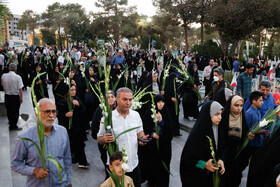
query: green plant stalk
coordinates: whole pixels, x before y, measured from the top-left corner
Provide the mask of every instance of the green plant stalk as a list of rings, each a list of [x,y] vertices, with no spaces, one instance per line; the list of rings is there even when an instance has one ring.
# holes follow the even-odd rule
[[[124,74],[126,72],[127,68],[121,73],[120,78],[118,78],[118,79],[114,84],[112,88],[115,92],[117,86],[118,85],[121,78]]]
[[[44,125],[42,122],[40,114],[40,107],[37,103],[37,99],[35,94],[34,87],[37,79],[41,76],[45,74],[45,72],[43,73],[37,74],[37,76],[33,79],[31,87],[31,92],[33,101],[36,108],[36,114],[38,118],[37,129],[39,141],[39,145],[35,142],[32,140],[28,138],[18,138],[21,140],[26,140],[31,142],[35,145],[37,149],[42,162],[43,168],[46,169],[45,151],[44,137],[45,129]]]
[[[65,79],[65,76],[64,76],[67,70],[69,65],[69,60],[64,68],[63,67],[63,72],[62,73],[58,72],[59,74],[59,81],[61,77],[64,79]],[[55,91],[60,83],[57,83],[54,88]],[[70,70],[71,72],[71,69]]]
[[[255,124],[252,129],[247,132],[246,137],[244,141],[241,146],[240,146],[236,155],[235,154],[235,158],[236,160],[244,148],[248,145],[249,142],[248,135],[251,131],[252,134],[256,134],[259,130],[264,129],[269,129],[273,123],[273,122],[268,123],[265,127],[259,127],[259,124],[260,122],[264,120],[264,119],[268,121],[273,120],[277,112],[278,114],[280,107],[279,105],[275,110],[272,111],[270,110],[267,111],[264,116],[259,123],[258,123],[255,123]]]
[[[155,132],[159,137],[159,131],[157,122],[156,117],[156,111],[155,107],[154,98],[152,94],[149,95],[151,95],[152,107],[154,119],[152,120],[154,120],[155,128],[156,132]],[[159,151],[159,141],[160,140],[156,139],[156,143],[158,151]]]
[[[174,87],[174,97],[177,101],[173,104],[175,104],[175,113],[177,117],[178,115],[178,103],[176,89],[176,79],[175,77],[173,81]]]
[[[165,73],[165,72],[167,69],[169,73],[169,68],[170,70],[169,64],[165,64],[167,65],[164,67],[163,73],[164,73],[162,82],[161,91],[164,91],[165,87],[166,80],[167,76],[168,73]],[[171,64],[172,59],[170,62]]]
[[[44,139],[45,135],[45,127],[42,121],[40,114],[40,107],[37,102],[37,100],[34,89],[35,84],[37,79],[41,76],[45,74],[46,72],[38,74],[37,75],[34,79],[33,79],[31,87],[31,92],[33,101],[36,107],[36,114],[38,118],[37,129],[40,147],[39,147],[37,143],[32,140],[28,138],[19,138],[20,140],[24,140],[32,142],[36,147],[38,151],[40,158],[42,162],[43,167],[46,171],[46,160]],[[59,176],[59,178],[63,186],[63,181],[61,171],[62,170],[68,175],[65,170],[55,158],[50,155],[48,155],[47,160],[48,160],[55,164],[57,168]],[[47,179],[46,177],[45,180]]]
[[[152,118],[154,118],[153,121],[155,125],[156,132],[155,132],[159,137],[159,130],[156,118],[156,112],[154,98],[152,94],[153,93],[150,93],[152,100],[151,98],[152,104],[152,112],[154,117]],[[163,165],[163,166],[168,173],[173,176],[169,169],[168,168],[166,164],[162,159],[161,162]],[[156,139],[156,144],[158,152],[160,153],[159,140],[160,139]]]
[[[40,85],[41,94],[42,98],[45,98],[44,90],[43,86],[43,82],[41,82]]]
[[[92,90],[95,94],[99,100],[100,104],[104,104],[105,106],[105,111],[103,112],[107,112],[107,115],[104,116],[104,126],[106,131],[108,130],[108,126],[110,126],[113,134],[115,138],[114,142],[110,143],[107,143],[106,147],[108,151],[109,155],[119,150],[119,148],[116,140],[122,135],[126,133],[134,130],[140,127],[131,128],[121,133],[116,137],[114,131],[113,132],[112,116],[112,112],[110,106],[108,102],[109,92],[109,80],[111,68],[111,66],[110,65],[108,71],[106,68],[106,56],[104,53],[104,70],[105,80],[98,83],[98,85],[95,85],[96,89],[99,93],[97,93],[90,83],[90,86]],[[100,83],[104,83],[103,82],[105,83],[105,95],[103,95],[100,85]]]
[[[212,140],[209,136],[206,135],[207,138],[209,139],[210,149],[212,153],[211,153],[213,158],[213,162],[215,163],[213,163],[214,167],[218,167],[218,164],[217,163],[215,154],[213,145]],[[219,179],[219,170],[216,170],[213,174],[213,187],[219,187],[220,182]]]
[[[53,69],[53,65],[51,61],[52,60],[48,60],[50,64],[52,71]]]
[[[73,100],[71,94],[71,77],[70,79],[71,69],[69,72],[68,84],[69,88],[69,92],[68,107],[70,112],[73,112],[72,101]],[[72,126],[72,117],[69,117],[69,130]]]

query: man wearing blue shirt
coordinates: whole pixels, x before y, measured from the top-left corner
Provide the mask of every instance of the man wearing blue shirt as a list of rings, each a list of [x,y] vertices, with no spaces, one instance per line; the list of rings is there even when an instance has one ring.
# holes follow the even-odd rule
[[[234,59],[233,68],[234,68],[234,72],[239,72],[239,68],[240,64],[237,60],[237,59],[238,58]]]
[[[125,65],[125,59],[122,55],[122,51],[120,49],[117,54],[118,55],[115,55],[113,59],[112,64],[115,64],[117,68],[118,63],[119,64],[121,64]]]
[[[44,98],[39,101],[40,109],[40,115],[43,123],[45,127],[45,155],[49,154],[55,158],[67,172],[62,172],[63,186],[62,184],[59,178],[59,175],[56,166],[50,161],[46,159],[46,169],[43,168],[42,162],[36,147],[32,142],[24,140],[17,140],[15,144],[15,150],[13,154],[11,165],[12,170],[21,174],[27,176],[26,186],[31,187],[60,187],[62,186],[72,187],[71,180],[70,176],[71,176],[72,161],[69,140],[67,130],[62,126],[55,124],[54,123],[57,113],[55,104],[51,100]],[[22,133],[19,137],[22,138],[28,138],[39,144],[40,146],[36,124],[35,126]]]
[[[259,110],[260,110],[261,116],[262,118],[265,115],[268,110],[273,110],[278,106],[276,105],[275,104],[275,100],[271,93],[270,92],[271,88],[271,84],[270,81],[266,80],[262,80],[259,86],[259,91],[263,93],[263,104]],[[244,105],[244,112],[245,112],[251,107],[251,103],[250,100],[247,100]]]
[[[236,163],[238,163],[237,170],[239,178],[238,181],[240,183],[243,170],[248,166],[250,157],[254,154],[257,149],[262,145],[263,141],[264,135],[267,135],[268,131],[269,130],[259,130],[256,134],[252,134],[251,132],[248,134],[249,142],[248,144],[240,154]],[[246,111],[245,116],[247,125],[250,130],[256,125],[254,124],[258,124],[262,118],[261,115],[260,110],[259,110],[263,104],[263,93],[258,91],[253,91],[250,95],[249,99],[252,104],[250,108]]]

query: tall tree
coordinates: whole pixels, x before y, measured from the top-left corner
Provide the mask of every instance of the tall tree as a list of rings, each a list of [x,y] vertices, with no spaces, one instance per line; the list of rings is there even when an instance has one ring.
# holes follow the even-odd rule
[[[160,35],[160,40],[164,43],[166,48],[169,49],[170,43],[170,42],[174,40],[174,36],[176,38],[180,37],[181,32],[180,34],[179,21],[175,18],[173,18],[173,16],[169,14],[160,14],[162,15],[157,15],[153,16],[151,25],[152,24],[154,27],[154,32]]]
[[[43,26],[50,28],[54,28],[53,29],[58,31],[58,37],[59,35],[58,43],[58,47],[59,45],[61,49],[62,48],[61,35],[61,29],[63,26],[64,20],[65,18],[64,5],[62,5],[58,2],[55,2],[47,7],[47,10],[43,13],[42,14]]]
[[[89,38],[85,38],[91,35],[87,35],[89,32],[89,20],[87,17],[85,9],[80,5],[71,3],[67,4],[62,8],[64,13],[65,13],[64,16],[63,24],[67,45],[68,47],[68,35],[70,35],[75,34],[71,32],[77,29],[72,28],[75,27],[81,27],[81,28],[77,30],[81,30],[81,35],[83,32],[82,40],[85,41],[89,40]]]
[[[127,0],[98,0],[95,4],[96,7],[104,9],[103,10],[103,12],[100,12],[96,14],[94,14],[94,19],[90,27],[95,29],[91,31],[93,35],[106,37],[102,39],[108,39],[112,43],[114,47],[118,47],[120,39],[122,38],[124,33],[121,32],[128,29],[124,28],[127,21],[127,16],[133,14],[131,13],[135,12],[135,8],[127,7]],[[100,23],[102,26],[101,28],[99,25]],[[99,33],[101,32],[105,34],[103,34]],[[99,31],[96,30],[99,29]]]
[[[225,55],[228,55],[228,48],[229,44],[233,44],[232,45],[230,53],[232,54],[236,48],[240,40],[246,39],[256,30],[261,27],[268,28],[275,27],[279,26],[280,15],[278,10],[280,9],[280,2],[276,0],[252,0],[248,1],[240,0],[233,0],[229,1],[221,0],[215,0],[211,5],[211,21],[218,31],[220,36],[221,41],[222,49]]]
[[[42,39],[45,44],[50,45],[56,45],[55,31],[50,29],[42,29],[40,30],[42,34]]]
[[[7,44],[7,36],[8,34],[7,29],[7,25],[6,20],[9,20],[11,16],[11,13],[9,9],[6,5],[5,2],[1,1],[0,2],[0,44],[1,48],[2,46],[5,41]]]
[[[198,18],[200,11],[198,7],[199,2],[201,1],[193,0],[153,0],[154,5],[158,7],[162,12],[163,10],[171,14],[173,14],[173,16],[178,18],[183,23],[181,24],[184,30],[185,40],[185,51],[188,51],[189,47],[188,42],[188,36],[189,24],[193,23],[194,22],[198,22]]]
[[[37,14],[32,10],[27,10],[23,12],[22,18],[23,22],[27,23],[28,28],[31,30],[32,30],[33,36],[33,41],[32,43],[34,46],[35,42],[35,30],[39,25],[40,16]]]
[[[20,19],[18,23],[17,28],[20,29],[22,34],[21,33],[22,39],[23,41],[24,37],[23,38],[24,34],[23,35],[24,32],[22,31],[26,30],[27,26],[27,24],[26,20],[22,19]]]

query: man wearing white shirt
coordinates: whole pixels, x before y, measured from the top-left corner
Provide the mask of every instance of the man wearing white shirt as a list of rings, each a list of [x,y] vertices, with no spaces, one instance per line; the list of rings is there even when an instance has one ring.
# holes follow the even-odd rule
[[[22,130],[22,128],[18,128],[17,124],[19,116],[19,112],[20,106],[23,100],[22,99],[22,89],[24,85],[23,86],[22,78],[18,75],[15,73],[17,69],[17,65],[15,63],[11,63],[10,65],[9,63],[9,73],[6,73],[2,75],[1,79],[1,83],[3,87],[5,94],[5,104],[7,111],[7,115],[9,122],[10,127],[9,128],[10,131],[15,130]]]
[[[133,180],[135,187],[141,187],[141,177],[137,152],[138,152],[138,145],[145,145],[145,143],[137,140],[147,139],[149,135],[145,136],[142,125],[142,121],[138,112],[129,109],[132,104],[133,92],[128,88],[123,87],[117,90],[117,95],[116,100],[118,104],[117,109],[112,112],[112,126],[116,137],[123,131],[136,127],[140,127],[138,129],[128,132],[120,136],[117,140],[118,145],[120,151],[123,145],[125,145],[128,158],[128,167],[126,175],[130,176]],[[114,138],[111,133],[106,133],[105,128],[103,123],[100,123],[100,129],[97,136],[98,143],[103,144],[114,142]]]
[[[213,67],[214,63],[214,59],[210,59],[209,61],[209,65],[204,68],[203,75],[204,79],[205,91],[205,96],[210,92],[211,88],[212,81],[211,83],[210,81],[210,77]]]
[[[64,57],[62,55],[61,57],[61,52],[60,51],[57,53],[58,57],[58,63],[62,63],[63,65],[64,61]]]

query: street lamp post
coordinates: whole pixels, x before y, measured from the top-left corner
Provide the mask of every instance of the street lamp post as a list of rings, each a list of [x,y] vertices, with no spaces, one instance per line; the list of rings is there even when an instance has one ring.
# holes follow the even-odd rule
[[[150,33],[149,36],[149,40],[148,49],[150,52]]]
[[[148,49],[150,52],[150,34],[149,32],[149,38]],[[148,24],[149,23],[151,22],[151,18],[149,16],[147,19]]]

